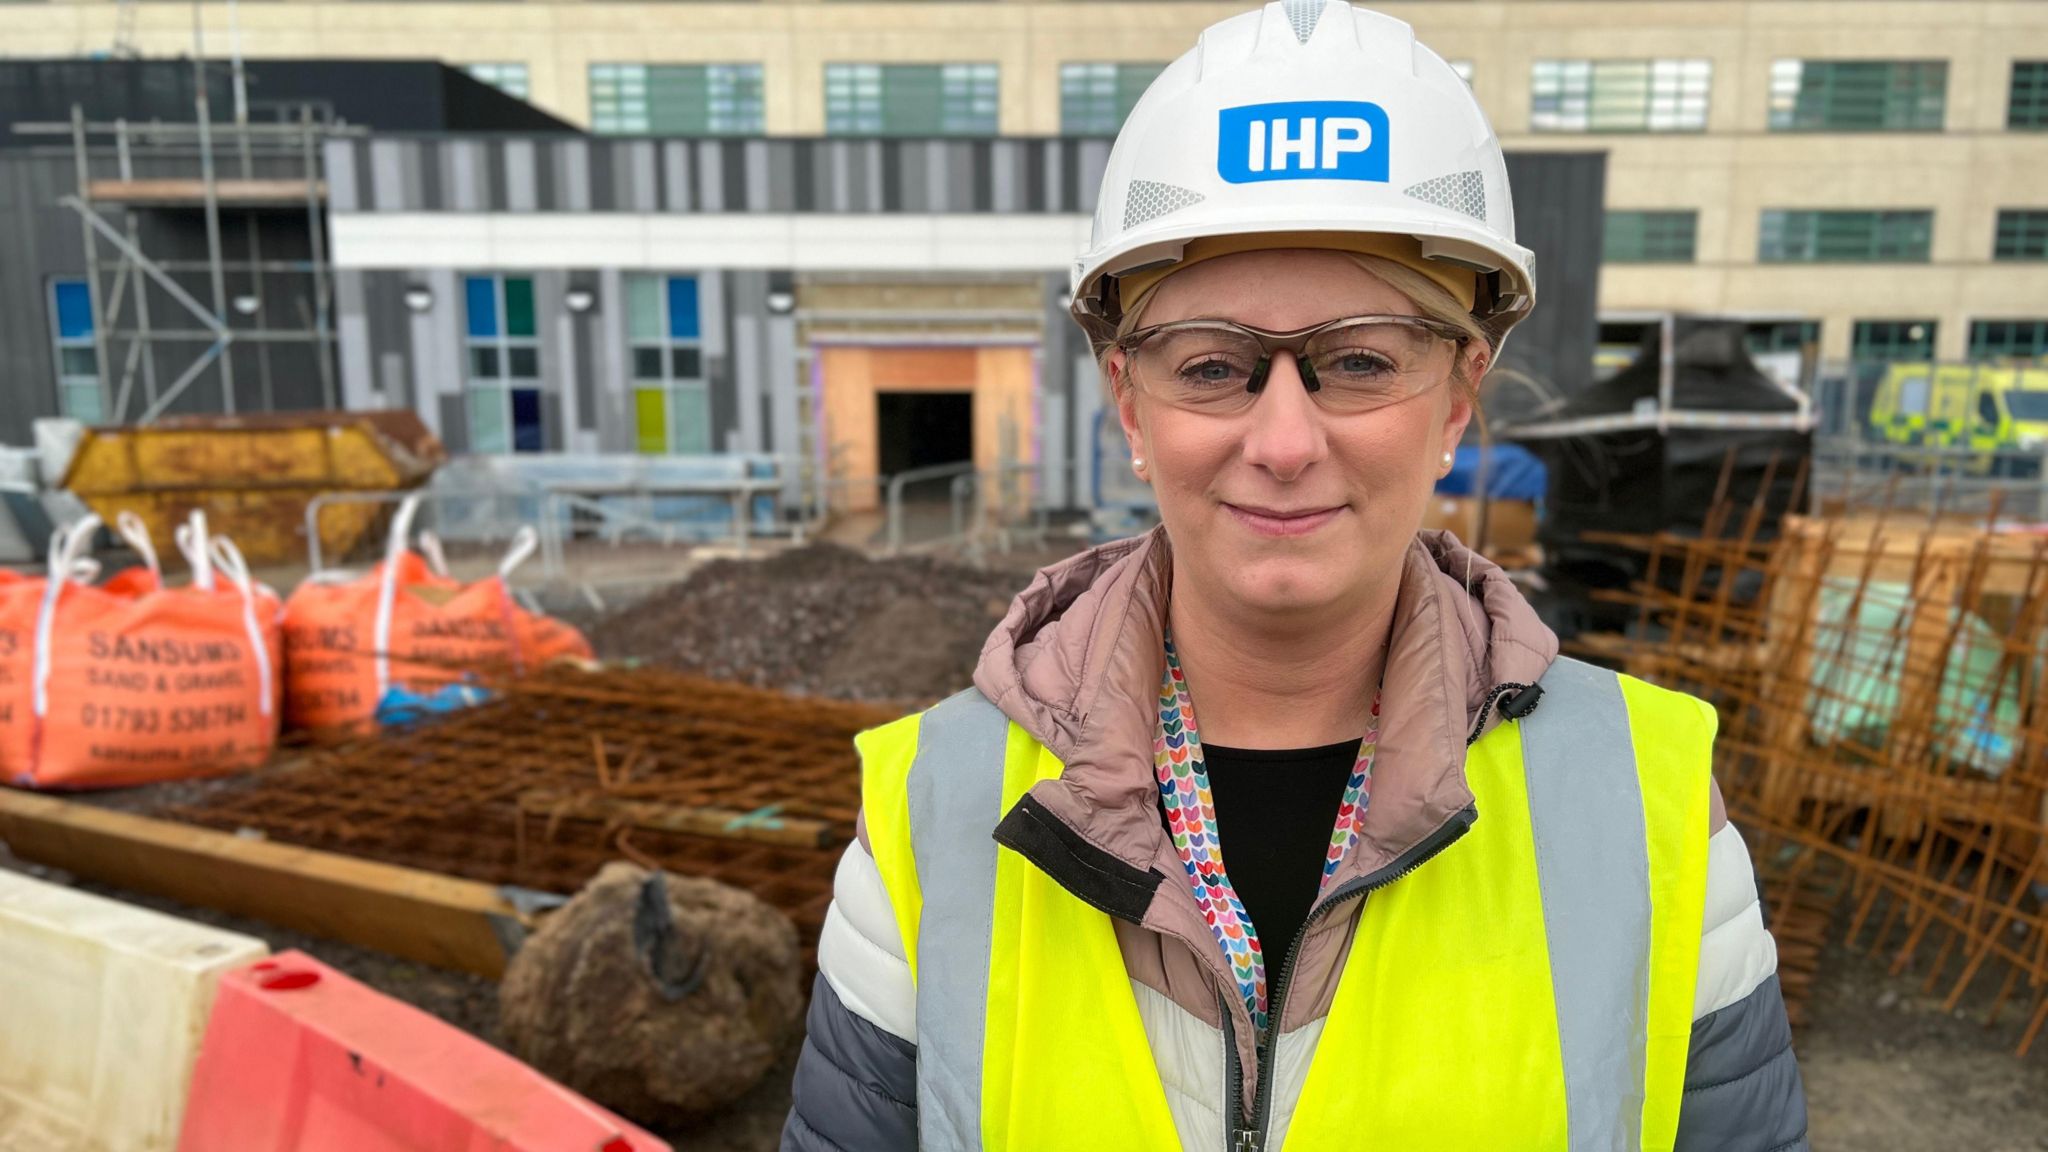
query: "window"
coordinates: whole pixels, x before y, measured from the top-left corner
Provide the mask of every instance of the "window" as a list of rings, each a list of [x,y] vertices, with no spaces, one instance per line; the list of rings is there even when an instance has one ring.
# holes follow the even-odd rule
[[[529,99],[530,91],[528,65],[522,62],[483,62],[466,65],[466,71],[473,77],[521,100]]]
[[[1851,359],[1864,362],[1927,361],[1932,359],[1936,321],[1919,320],[1857,321],[1852,328]]]
[[[1772,65],[1769,127],[1775,131],[1941,131],[1944,119],[1948,62],[1935,60],[1901,61],[1777,59]]]
[[[477,453],[539,452],[544,449],[539,382],[540,373],[533,279],[519,276],[470,276],[465,279],[469,429],[470,451]]]
[[[589,65],[592,131],[602,134],[644,134],[703,136],[760,134],[764,127],[762,66],[758,64],[656,64],[602,63]]]
[[[53,358],[57,372],[59,408],[63,415],[91,424],[98,424],[106,418],[100,385],[95,337],[95,319],[92,311],[89,286],[84,279],[51,281],[49,305],[53,345]]]
[[[1999,261],[2048,259],[2048,210],[2001,210],[1997,216],[1993,258]]]
[[[995,135],[998,127],[998,68],[994,63],[952,64],[880,64],[834,63],[826,65],[827,134],[923,136],[940,135]]]
[[[1901,378],[1895,407],[1899,413],[1911,416],[1924,416],[1928,413],[1931,394],[1931,380],[1927,374],[1917,374]]]
[[[1606,212],[1604,260],[1611,263],[1691,263],[1695,257],[1697,212],[1690,210],[1660,211],[1611,211]]]
[[[637,275],[627,278],[628,333],[632,370],[638,451],[645,454],[708,453],[712,450],[708,385],[703,358],[698,282],[694,277]]]
[[[1818,344],[1820,337],[1820,324],[1816,321],[1773,321],[1747,324],[1745,339],[1746,348],[1753,355],[1803,351],[1806,347]]]
[[[1923,210],[1851,211],[1764,210],[1761,220],[1758,253],[1759,262],[1927,262],[1930,257],[1932,212]]]
[[[1158,63],[1123,63],[1087,62],[1062,64],[1061,69],[1061,132],[1066,135],[1115,135],[1139,98],[1165,65]]]
[[[2010,80],[2007,128],[2048,128],[2048,61],[2014,61]]]
[[[2048,319],[2022,319],[2014,320],[1973,321],[1969,329],[1968,356],[1970,360],[1997,360],[2015,358],[2029,359],[2048,355]]]
[[[1981,424],[1994,429],[2001,423],[2001,414],[1991,393],[1983,392],[1978,395],[1978,417]]]
[[[1615,60],[1580,60],[1536,60],[1532,67],[1532,130],[1562,132],[1703,131],[1706,125],[1712,65],[1708,59]]]

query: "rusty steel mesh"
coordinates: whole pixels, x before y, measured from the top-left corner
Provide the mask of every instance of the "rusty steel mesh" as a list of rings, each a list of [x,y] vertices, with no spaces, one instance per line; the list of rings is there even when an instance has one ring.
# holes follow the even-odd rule
[[[854,733],[893,718],[894,712],[864,705],[802,698],[660,670],[558,668],[498,684],[496,699],[415,727],[292,755],[240,787],[167,812],[178,820],[489,882],[566,894],[575,892],[607,862],[621,858],[743,887],[792,917],[808,953],[816,946],[841,848],[852,835],[860,791]],[[620,816],[590,817],[591,800],[656,807],[709,821],[714,835],[649,827]]]
[[[2031,1004],[2019,1050],[2024,1055],[2048,1022],[2048,562],[2048,531],[1991,514],[1967,519],[1893,510],[1889,499],[1875,505],[1825,508],[1819,516],[1786,516],[1776,539],[1761,538],[1762,507],[1714,508],[1702,536],[1602,537],[1647,552],[1650,572],[1636,587],[1607,596],[1636,610],[1628,633],[1584,636],[1567,647],[1653,682],[1702,696],[1721,716],[1715,768],[1732,816],[1750,839],[1794,1011],[1830,939],[1888,958],[1893,974],[1912,972],[1953,1011],[1967,1003],[1992,1021],[2016,996]]]

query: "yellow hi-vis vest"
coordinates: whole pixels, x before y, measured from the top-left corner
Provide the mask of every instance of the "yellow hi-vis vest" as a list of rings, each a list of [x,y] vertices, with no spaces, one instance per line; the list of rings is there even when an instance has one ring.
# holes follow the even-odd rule
[[[1465,767],[1479,819],[1427,863],[1366,897],[1327,1020],[1276,1040],[1313,1036],[1314,1052],[1285,1133],[1259,1133],[1244,1146],[1298,1152],[1383,1148],[1414,1152],[1610,1152],[1671,1149],[1675,1141],[1704,912],[1714,713],[1703,702],[1575,661],[1559,660],[1544,677],[1541,705],[1523,719],[1503,723],[1468,748]],[[1062,774],[1061,762],[973,691],[861,736],[865,824],[916,982],[920,1147],[933,1150],[1153,1152],[1181,1146],[1109,916],[1073,895],[1022,856],[990,839],[996,823],[1035,782]],[[1224,1115],[1239,1115],[1236,1085],[1225,1084]]]

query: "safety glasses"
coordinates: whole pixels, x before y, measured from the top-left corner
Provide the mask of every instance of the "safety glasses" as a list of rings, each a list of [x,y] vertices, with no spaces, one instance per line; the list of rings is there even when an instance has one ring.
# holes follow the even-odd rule
[[[1453,352],[1470,340],[1457,326],[1414,315],[1370,315],[1333,320],[1291,332],[1273,332],[1218,319],[1195,319],[1141,328],[1118,340],[1132,382],[1150,395],[1183,410],[1227,415],[1249,409],[1265,386],[1275,352],[1292,354],[1304,386],[1318,404],[1332,413],[1351,414],[1375,410],[1417,396],[1449,378]]]

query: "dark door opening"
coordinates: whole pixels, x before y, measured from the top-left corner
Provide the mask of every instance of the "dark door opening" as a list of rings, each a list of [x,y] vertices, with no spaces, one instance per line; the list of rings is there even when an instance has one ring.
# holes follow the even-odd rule
[[[915,468],[973,460],[973,397],[971,392],[882,392],[877,394],[878,460],[881,474],[888,475]],[[945,494],[945,485],[912,485],[906,494]]]

